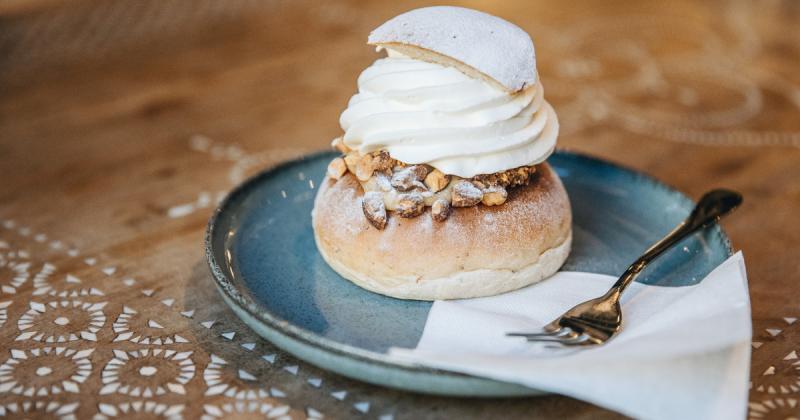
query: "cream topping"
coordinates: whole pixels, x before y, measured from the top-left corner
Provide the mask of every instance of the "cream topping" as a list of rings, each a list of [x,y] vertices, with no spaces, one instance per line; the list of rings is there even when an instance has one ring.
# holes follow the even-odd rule
[[[454,68],[409,58],[390,50],[388,57],[377,60],[358,77],[358,93],[351,98],[347,108],[340,117],[340,124],[345,133],[343,140],[347,146],[363,154],[382,149],[387,150],[393,158],[409,164],[427,164],[447,174],[468,178],[481,174],[490,174],[522,166],[534,165],[545,160],[554,151],[559,127],[554,109],[544,100],[541,82],[511,95],[482,80],[472,78]]]

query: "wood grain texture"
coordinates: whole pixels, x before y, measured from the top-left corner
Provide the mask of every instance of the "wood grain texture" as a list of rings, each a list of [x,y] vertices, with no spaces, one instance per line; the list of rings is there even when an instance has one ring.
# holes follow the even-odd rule
[[[141,337],[183,336],[189,342],[145,347],[190,351],[195,371],[182,393],[168,392],[154,399],[166,405],[184,405],[183,417],[250,410],[242,401],[255,401],[270,414],[304,417],[318,410],[329,417],[464,418],[472,417],[615,418],[617,414],[565,397],[495,400],[448,399],[408,394],[365,385],[326,373],[285,355],[251,333],[225,308],[213,288],[203,257],[202,233],[216,199],[247,176],[269,165],[323,147],[341,132],[336,121],[355,88],[356,77],[377,55],[364,43],[370,30],[388,18],[424,2],[379,2],[124,0],[16,1],[0,7],[0,282],[0,306],[2,363],[13,349],[29,352],[44,345],[33,336],[21,340],[20,318],[31,309],[38,321],[58,311],[37,312],[30,304],[58,300],[40,289],[76,291],[93,287],[104,294],[69,298],[104,305],[105,322],[94,338],[63,343],[63,348],[96,350],[88,357],[94,369],[76,393],[29,397],[0,391],[0,406],[30,401],[80,402],[73,412],[80,418],[91,418],[102,406],[149,399],[128,394],[151,383],[141,374],[126,392],[100,393],[105,386],[101,372],[120,351],[135,351],[144,346],[120,337],[112,325],[123,323]],[[781,419],[797,412],[788,402],[800,398],[795,349],[800,336],[798,297],[800,230],[795,226],[800,207],[800,84],[800,8],[795,2],[581,2],[566,4],[523,1],[474,1],[457,2],[510,19],[533,34],[543,85],[563,124],[559,146],[592,154],[647,172],[695,197],[711,187],[724,186],[743,192],[746,205],[724,223],[736,249],[743,250],[747,259],[754,321],[751,416]],[[36,375],[37,365],[29,363],[16,369],[23,379],[44,388],[50,375]],[[154,360],[123,363],[129,379]],[[217,376],[231,395],[208,393],[212,383]],[[170,366],[155,373],[158,384],[169,384]],[[118,321],[126,306],[137,314]],[[13,279],[27,276],[27,281],[13,287]],[[81,283],[67,282],[66,273],[80,279]],[[341,401],[330,394],[347,390]]]

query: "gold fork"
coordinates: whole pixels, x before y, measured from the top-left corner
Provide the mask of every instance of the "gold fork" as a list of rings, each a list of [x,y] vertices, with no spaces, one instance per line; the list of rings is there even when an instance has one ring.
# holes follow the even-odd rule
[[[738,192],[722,189],[715,189],[704,194],[687,218],[663,238],[652,246],[628,268],[606,294],[579,304],[545,326],[542,332],[531,333],[511,332],[507,336],[523,337],[532,342],[546,342],[570,346],[596,345],[605,343],[622,328],[622,313],[619,301],[621,295],[647,265],[670,248],[691,234],[706,227],[737,208],[742,203],[742,196]]]

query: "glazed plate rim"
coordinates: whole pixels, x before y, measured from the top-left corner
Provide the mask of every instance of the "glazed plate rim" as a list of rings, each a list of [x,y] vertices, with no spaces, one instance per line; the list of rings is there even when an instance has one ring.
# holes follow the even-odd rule
[[[251,328],[245,317],[255,321],[272,333],[273,337],[266,339],[279,347],[300,358],[327,369],[332,367],[298,355],[299,350],[286,348],[292,346],[274,342],[273,338],[285,338],[335,357],[341,357],[391,370],[400,370],[407,374],[444,377],[455,379],[485,381],[500,386],[504,385],[526,389],[531,392],[482,392],[452,393],[445,390],[436,393],[455,395],[538,395],[546,392],[519,385],[442,369],[427,367],[394,358],[387,354],[368,350],[335,341],[316,334],[259,309],[257,304],[246,294],[239,290],[234,279],[228,277],[223,267],[228,267],[227,263],[220,263],[214,255],[213,240],[216,233],[216,228],[231,206],[256,185],[275,172],[299,162],[316,158],[332,153],[329,151],[318,151],[271,166],[252,176],[234,188],[216,208],[208,223],[205,236],[205,249],[206,259],[215,282],[227,305]],[[611,161],[570,150],[558,149],[557,153],[626,172],[652,187],[664,190],[681,201],[692,203],[691,199],[682,192],[650,175]],[[717,231],[719,241],[728,257],[733,254],[729,238],[719,225]],[[380,381],[373,381],[363,375],[351,374],[341,369],[333,369],[341,374],[370,382],[393,386]],[[413,386],[395,384],[395,388],[414,390]],[[256,331],[259,335],[264,336],[261,332]]]

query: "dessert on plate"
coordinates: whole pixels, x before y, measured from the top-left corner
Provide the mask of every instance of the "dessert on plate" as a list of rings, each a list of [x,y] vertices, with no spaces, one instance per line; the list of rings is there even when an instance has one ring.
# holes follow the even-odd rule
[[[398,298],[426,300],[466,298],[492,295],[514,290],[545,279],[557,271],[569,255],[572,235],[570,203],[559,177],[545,161],[555,148],[559,127],[555,110],[544,100],[543,89],[537,75],[533,42],[525,31],[502,19],[474,10],[456,7],[430,7],[409,11],[382,24],[369,35],[368,43],[387,53],[362,72],[358,79],[358,90],[339,119],[344,133],[331,144],[343,154],[330,163],[325,180],[321,183],[312,214],[316,244],[325,261],[343,277],[371,291]]]

